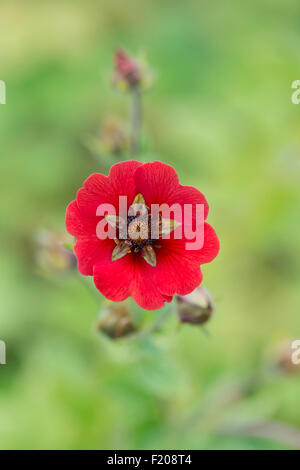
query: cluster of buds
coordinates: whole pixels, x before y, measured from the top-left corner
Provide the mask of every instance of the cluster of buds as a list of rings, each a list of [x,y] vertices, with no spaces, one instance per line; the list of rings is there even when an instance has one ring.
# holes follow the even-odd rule
[[[110,117],[103,121],[98,135],[94,137],[90,137],[85,140],[85,144],[89,151],[97,157],[97,161],[101,163],[104,168],[111,166],[112,160],[119,161],[122,157],[126,155],[129,149],[129,137],[128,132],[118,118]]]
[[[75,268],[77,263],[70,241],[65,235],[59,232],[51,231],[44,229],[39,229],[35,235],[35,251],[34,255],[36,264],[41,272],[48,275],[62,274]]]
[[[198,287],[191,293],[185,296],[177,296],[177,310],[181,323],[188,323],[194,325],[204,325],[210,319],[215,308],[215,303],[208,291],[203,287]],[[128,336],[136,332],[138,328],[130,312],[126,303],[111,303],[109,306],[103,309],[96,328],[111,339],[117,339]]]
[[[117,157],[124,153],[128,149],[129,143],[129,139],[121,125],[119,121],[113,118],[108,118],[103,124],[101,131],[101,145],[103,153],[107,154],[108,153],[113,155]]]
[[[130,313],[128,309],[125,304],[110,304],[102,313],[100,319],[98,323],[98,330],[105,334],[107,336],[112,339],[116,339],[130,335],[136,331],[136,326]]]
[[[122,49],[118,49],[115,54],[114,61],[115,68],[113,78],[113,83],[116,88],[121,91],[137,90],[143,92],[148,90],[151,86],[153,82],[153,75],[145,60],[141,58],[135,58],[131,56],[125,51]]]
[[[129,145],[129,139],[128,134],[125,129],[120,120],[114,117],[110,117],[103,121],[100,129],[99,136],[94,139],[95,140],[90,141],[88,147],[93,151],[100,155],[107,156],[109,155],[117,158],[118,159],[128,151]]]
[[[213,313],[215,308],[215,304],[213,299],[209,292],[203,287],[199,286],[194,291],[187,295],[183,296],[177,296],[177,304],[178,308],[179,318],[182,323],[189,323],[195,325],[202,325],[209,321]]]
[[[134,58],[122,49],[118,49],[115,53],[114,60],[114,70],[112,80],[113,87],[122,92],[129,92],[132,96],[132,121],[131,130],[127,128],[116,118],[109,118],[104,121],[100,130],[99,135],[85,139],[85,144],[89,151],[94,155],[104,168],[111,166],[112,160],[118,161],[126,156],[131,150],[133,155],[136,150],[141,122],[141,110],[140,95],[151,87],[153,83],[153,75],[144,58]]]

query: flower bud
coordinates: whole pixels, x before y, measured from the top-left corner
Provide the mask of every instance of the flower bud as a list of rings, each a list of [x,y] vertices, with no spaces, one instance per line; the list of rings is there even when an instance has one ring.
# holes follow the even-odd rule
[[[132,88],[137,86],[140,81],[140,68],[138,64],[128,53],[121,49],[116,51],[114,61],[115,59],[115,82],[120,80],[126,82],[128,86]]]
[[[109,307],[105,308],[101,317],[98,324],[98,330],[102,332],[106,335],[112,339],[116,339],[130,335],[136,331],[136,326],[130,313],[126,306],[123,304],[111,304]]]
[[[103,168],[109,170],[113,161],[118,161],[124,157],[127,153],[129,148],[129,135],[124,126],[120,121],[120,120],[114,117],[109,117],[99,126],[99,130],[95,136],[86,136],[84,140],[84,144],[92,155],[96,158],[97,162],[100,163]]]
[[[280,341],[275,347],[273,351],[273,360],[275,360],[275,364],[278,369],[282,372],[289,374],[295,374],[300,372],[300,365],[293,363],[292,357],[294,352],[292,345],[293,341],[291,338],[290,340]]]
[[[189,294],[184,296],[177,296],[177,303],[179,316],[181,323],[186,323],[202,325],[206,323],[210,318],[215,308],[215,304],[213,299],[209,292],[203,287],[199,286],[193,291]]]
[[[125,152],[129,146],[128,138],[117,119],[111,118],[106,120],[103,124],[100,135],[100,144],[102,148],[102,152],[105,154],[109,153],[118,156]]]
[[[125,51],[122,49],[118,49],[115,54],[114,59],[115,69],[114,67],[113,83],[120,91],[137,90],[141,91],[145,91],[150,88],[153,82],[153,75],[148,66],[145,60],[141,59],[137,59],[131,56]]]
[[[70,238],[59,232],[54,232],[44,229],[37,230],[35,237],[35,251],[34,255],[36,263],[42,273],[46,274],[55,275],[64,273],[76,267],[76,259],[69,239]]]

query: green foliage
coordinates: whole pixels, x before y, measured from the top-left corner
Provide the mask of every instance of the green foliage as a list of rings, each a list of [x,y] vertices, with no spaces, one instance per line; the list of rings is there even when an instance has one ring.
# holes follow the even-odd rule
[[[1,243],[0,289],[0,338],[7,343],[7,365],[0,367],[0,448],[226,448],[283,448],[286,444],[270,440],[222,433],[223,419],[267,419],[281,421],[296,428],[300,426],[300,383],[296,376],[274,376],[223,409],[221,397],[231,399],[235,391],[227,383],[239,384],[268,363],[268,353],[281,338],[300,338],[299,244],[300,108],[291,104],[291,82],[300,78],[298,1],[292,0],[219,2],[142,1],[24,1],[13,0],[0,3],[0,27],[3,44],[0,49],[1,78],[7,85],[7,105],[0,105],[1,176],[0,221]],[[52,279],[43,278],[36,271],[33,239],[39,228],[63,230],[65,209],[88,174],[108,168],[111,161],[98,163],[85,145],[87,137],[97,135],[101,121],[112,113],[127,118],[128,97],[114,93],[109,85],[113,52],[120,45],[134,52],[143,49],[158,78],[153,91],[144,97],[143,160],[160,159],[175,166],[183,184],[195,185],[205,194],[210,205],[209,219],[220,237],[221,251],[214,263],[203,267],[205,284],[217,300],[217,310],[209,326],[210,338],[202,334],[202,330],[188,325],[179,326],[175,316],[164,325],[164,332],[140,339],[112,342],[97,332],[96,321],[102,300],[96,290],[94,298],[75,273]],[[149,325],[161,312],[137,312],[141,323]]]

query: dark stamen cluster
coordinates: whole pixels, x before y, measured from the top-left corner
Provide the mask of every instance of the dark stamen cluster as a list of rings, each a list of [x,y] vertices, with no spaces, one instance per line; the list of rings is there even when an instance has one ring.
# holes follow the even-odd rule
[[[125,241],[133,252],[139,254],[142,249],[146,246],[150,246],[153,244],[153,240],[151,238],[145,239],[140,238],[136,239],[131,239],[130,237]],[[133,216],[128,216],[127,221],[127,227],[128,227],[130,223],[140,215],[138,212],[137,215]],[[151,217],[149,214],[147,224],[148,222],[148,236],[150,236],[151,232]]]

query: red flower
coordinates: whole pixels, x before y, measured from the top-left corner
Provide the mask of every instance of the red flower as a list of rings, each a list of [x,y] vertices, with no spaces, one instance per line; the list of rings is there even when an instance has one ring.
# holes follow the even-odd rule
[[[95,215],[100,204],[110,204],[117,209],[119,205],[119,196],[127,196],[127,209],[135,200],[149,208],[153,204],[178,204],[183,208],[184,203],[193,208],[192,227],[196,228],[195,207],[199,204],[204,206],[204,219],[208,213],[208,205],[203,194],[193,187],[180,185],[175,170],[169,165],[159,162],[143,164],[135,160],[113,164],[108,177],[101,174],[92,174],[85,182],[83,188],[79,189],[76,200],[69,204],[66,214],[66,226],[69,233],[75,236],[77,240],[74,249],[78,262],[78,269],[82,275],[93,275],[96,287],[107,298],[114,301],[123,301],[130,295],[141,307],[151,310],[163,307],[165,302],[171,301],[174,294],[186,295],[195,289],[202,281],[200,265],[212,261],[219,251],[219,243],[213,228],[205,222],[203,227],[204,241],[201,249],[186,249],[187,238],[175,239],[175,228],[168,240],[161,236],[159,240],[152,240],[143,234],[148,222],[138,224],[134,217],[127,217],[127,240],[99,239],[96,233],[97,224],[104,218]],[[134,231],[140,231],[140,237],[137,241],[131,236]],[[183,219],[182,227],[186,225],[186,220]],[[160,235],[162,224],[160,219]]]

